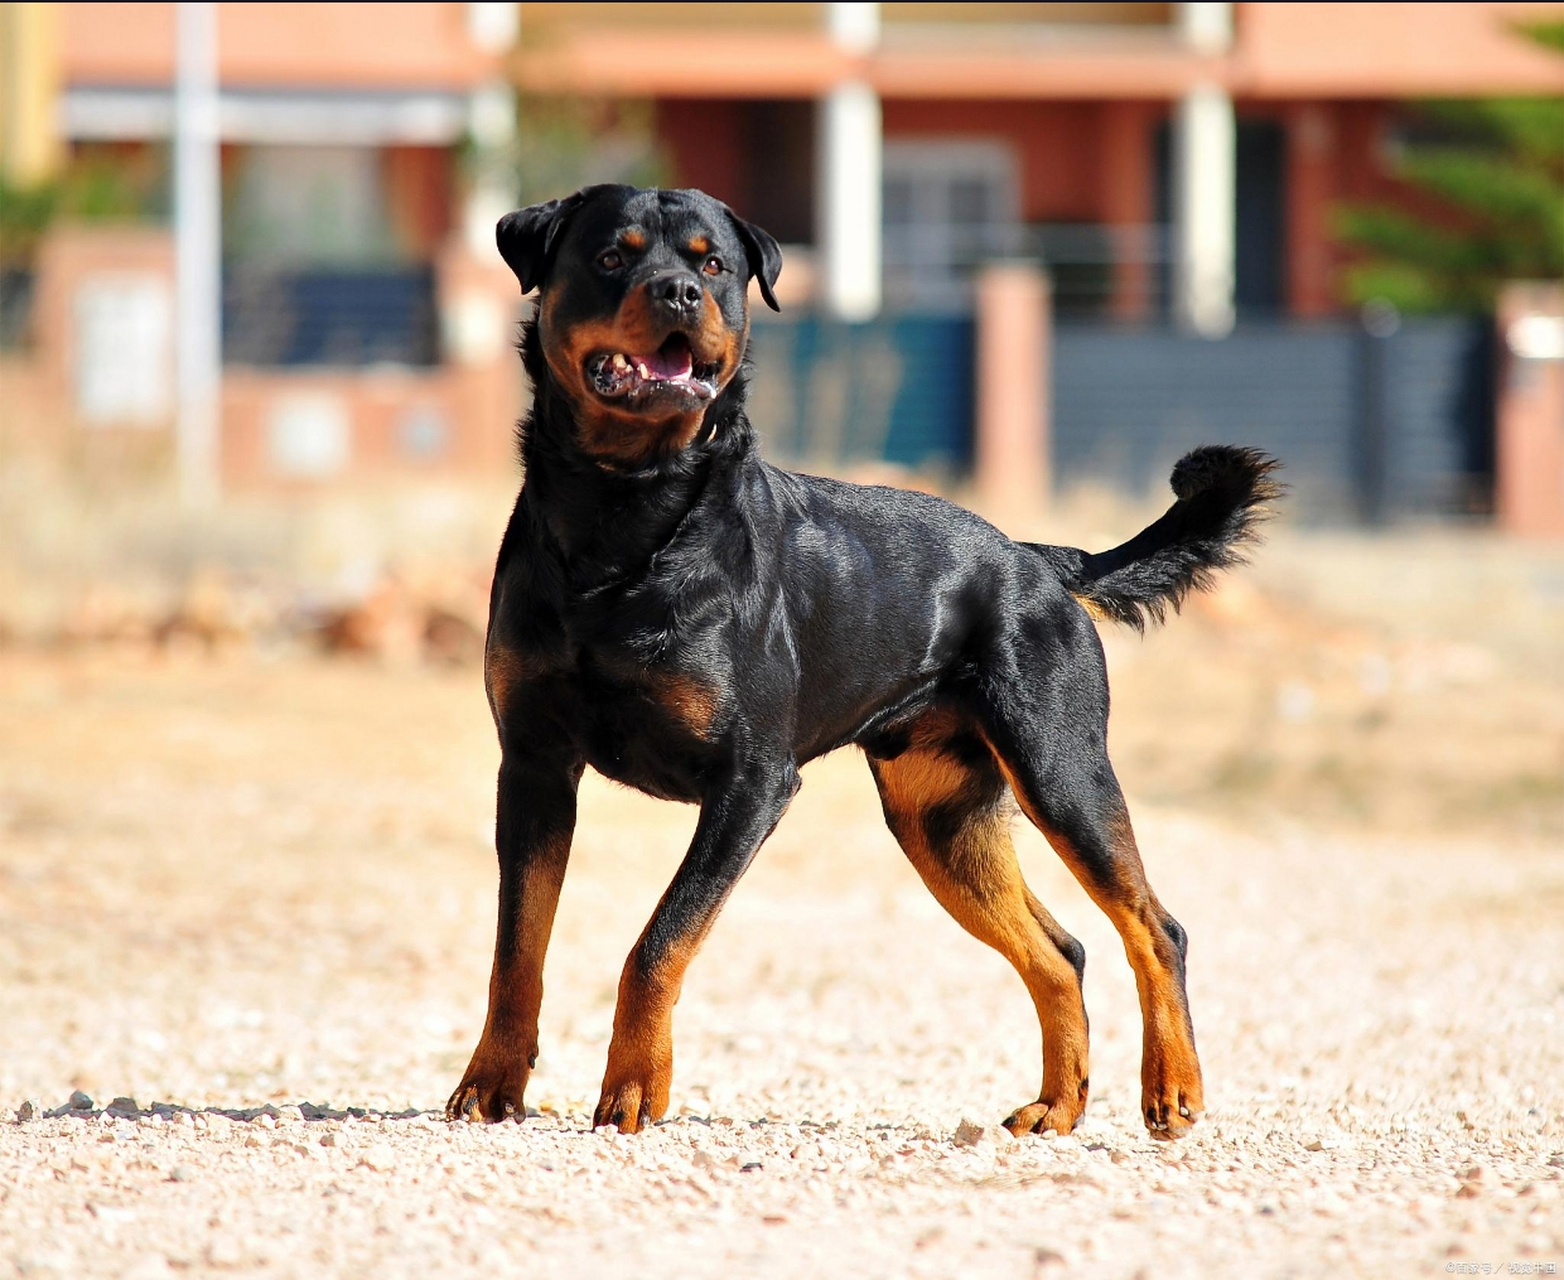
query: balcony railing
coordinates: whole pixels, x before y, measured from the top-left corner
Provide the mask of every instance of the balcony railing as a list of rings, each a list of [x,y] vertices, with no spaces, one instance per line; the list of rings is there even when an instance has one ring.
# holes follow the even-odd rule
[[[439,362],[438,320],[433,267],[422,266],[353,270],[289,269],[234,264],[225,270],[223,285],[223,354],[225,363],[264,366],[359,366],[381,364],[428,366]]]

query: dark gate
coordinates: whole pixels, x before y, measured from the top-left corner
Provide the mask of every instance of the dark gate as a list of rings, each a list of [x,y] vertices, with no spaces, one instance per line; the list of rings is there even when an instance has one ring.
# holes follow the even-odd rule
[[[1458,317],[1391,322],[1377,337],[1356,323],[1242,322],[1226,340],[1210,341],[1162,329],[1127,330],[1101,325],[1059,324],[1053,354],[1053,459],[1059,484],[1095,480],[1137,493],[1163,492],[1171,463],[1184,451],[1201,443],[1238,442],[1263,447],[1284,459],[1299,511],[1319,520],[1484,511],[1491,493],[1492,445],[1491,329],[1487,323]]]

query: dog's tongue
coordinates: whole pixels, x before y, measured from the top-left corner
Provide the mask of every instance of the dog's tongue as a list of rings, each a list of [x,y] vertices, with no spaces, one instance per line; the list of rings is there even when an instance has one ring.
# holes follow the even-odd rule
[[[688,342],[681,335],[675,335],[665,342],[659,350],[647,356],[638,358],[638,363],[642,366],[643,376],[650,376],[665,380],[687,377],[692,373],[692,354]]]

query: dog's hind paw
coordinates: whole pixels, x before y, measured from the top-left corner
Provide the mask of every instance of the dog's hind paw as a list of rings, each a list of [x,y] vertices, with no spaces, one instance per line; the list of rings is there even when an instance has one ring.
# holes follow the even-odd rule
[[[1145,1107],[1145,1120],[1149,1135],[1156,1140],[1172,1141],[1184,1138],[1203,1116],[1203,1108],[1194,1100],[1180,1092],[1175,1102],[1148,1102]]]

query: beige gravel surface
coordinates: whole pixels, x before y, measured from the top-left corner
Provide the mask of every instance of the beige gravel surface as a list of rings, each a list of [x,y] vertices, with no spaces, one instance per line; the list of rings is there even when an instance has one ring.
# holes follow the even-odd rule
[[[677,1018],[672,1119],[635,1139],[589,1129],[609,1035],[618,968],[680,855],[695,815],[589,780],[547,973],[542,1052],[524,1124],[450,1125],[439,1114],[481,1027],[493,916],[492,777],[497,757],[476,672],[395,671],[299,659],[158,660],[140,654],[49,657],[0,652],[0,1276],[60,1276],[811,1275],[1066,1276],[1533,1274],[1564,1261],[1564,858],[1549,840],[1494,828],[1413,838],[1132,799],[1152,884],[1191,933],[1190,990],[1211,1111],[1194,1136],[1175,1147],[1151,1142],[1137,1118],[1139,1025],[1131,974],[1110,928],[1030,829],[1016,833],[1032,886],[1088,948],[1087,999],[1094,1035],[1092,1106],[1075,1136],[1014,1141],[995,1122],[1036,1095],[1038,1029],[1019,979],[942,915],[886,834],[862,758],[847,751],[805,769],[803,790],[693,965]],[[68,1115],[11,1120],[65,1104],[76,1089],[94,1100]]]

